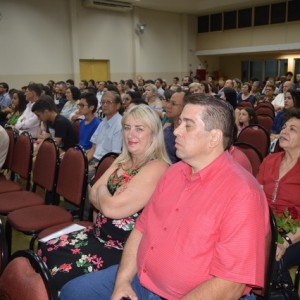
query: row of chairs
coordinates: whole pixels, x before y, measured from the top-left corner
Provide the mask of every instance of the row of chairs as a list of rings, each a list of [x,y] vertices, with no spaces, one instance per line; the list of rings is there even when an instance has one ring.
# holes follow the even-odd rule
[[[37,154],[34,165],[32,175],[32,188],[29,192],[27,183],[26,190],[21,190],[21,186],[12,180],[1,179],[0,206],[0,215],[7,215],[7,219],[5,228],[7,245],[9,256],[11,252],[12,228],[25,234],[34,236],[30,244],[30,249],[34,249],[34,242],[36,238],[42,231],[51,227],[72,222],[75,216],[87,226],[92,223],[82,221],[86,197],[88,172],[88,163],[86,154],[82,147],[77,145],[68,149],[64,155],[62,161],[60,161],[58,148],[53,139],[49,138],[42,143]],[[14,144],[12,153],[13,161],[12,165],[23,160],[32,160],[32,139],[28,133],[23,133],[18,137],[13,136],[14,140]],[[27,174],[25,177],[29,183],[31,179],[30,172],[31,174],[30,162],[24,167],[25,171],[21,168],[17,170],[13,168],[9,169],[13,174],[17,173],[20,177],[23,172]],[[58,205],[61,198],[75,206],[76,210],[71,212]],[[44,197],[36,193],[37,186],[45,191]],[[102,168],[98,168],[97,176],[101,175]],[[28,151],[21,151],[20,149],[28,149]],[[15,190],[12,190],[11,186],[15,186]],[[107,162],[105,167],[109,166]]]

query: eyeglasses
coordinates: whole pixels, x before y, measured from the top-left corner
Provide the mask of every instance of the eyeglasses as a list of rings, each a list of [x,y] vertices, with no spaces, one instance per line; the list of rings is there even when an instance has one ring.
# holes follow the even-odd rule
[[[165,100],[167,104],[171,104],[173,106],[182,106],[182,104],[179,104],[175,102],[168,99],[167,101],[167,99]]]
[[[272,89],[265,89],[265,91],[272,91]]]
[[[122,102],[125,103],[126,102],[130,102],[132,100],[129,98],[123,98]]]
[[[88,104],[78,103],[77,106],[83,108],[85,106],[90,106]]]
[[[110,101],[102,101],[101,104],[104,105],[113,105],[111,104],[116,103],[118,102]]]

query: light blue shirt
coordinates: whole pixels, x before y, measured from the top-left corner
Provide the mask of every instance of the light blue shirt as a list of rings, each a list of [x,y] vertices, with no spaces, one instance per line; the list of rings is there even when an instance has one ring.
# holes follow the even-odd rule
[[[9,93],[5,93],[1,95],[0,96],[0,109],[3,108],[4,108],[8,107],[11,103],[11,99],[9,95]]]
[[[90,140],[94,144],[96,144],[96,148],[93,157],[99,160],[108,152],[114,152],[119,153],[121,152],[123,139],[122,134],[122,127],[121,123],[122,117],[118,112],[112,117],[108,121],[106,117],[105,117],[95,131]]]

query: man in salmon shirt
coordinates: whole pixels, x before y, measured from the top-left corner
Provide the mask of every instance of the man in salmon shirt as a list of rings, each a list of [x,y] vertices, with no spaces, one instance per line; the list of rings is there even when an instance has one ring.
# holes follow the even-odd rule
[[[183,160],[169,167],[160,181],[149,203],[143,211],[126,243],[122,258],[121,264],[104,270],[77,278],[66,285],[62,290],[61,299],[110,299],[114,300],[127,299],[135,300],[140,299],[193,299],[234,300],[248,294],[253,286],[262,287],[264,283],[265,249],[266,238],[269,234],[269,210],[264,193],[254,177],[237,163],[227,151],[232,141],[234,121],[232,113],[225,103],[210,96],[195,94],[187,97],[187,102],[180,117],[179,125],[174,132],[175,136],[176,155]]]

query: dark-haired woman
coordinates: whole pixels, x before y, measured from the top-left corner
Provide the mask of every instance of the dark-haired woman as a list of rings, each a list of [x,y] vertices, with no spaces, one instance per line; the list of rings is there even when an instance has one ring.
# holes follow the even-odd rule
[[[70,87],[66,89],[65,96],[66,94],[67,101],[63,107],[61,112],[60,114],[67,118],[71,120],[70,114],[71,115],[77,109],[77,105],[79,102],[80,95],[80,91],[77,87],[71,86]]]
[[[12,96],[12,103],[10,111],[7,116],[6,118],[7,118],[6,126],[14,126],[17,122],[17,121],[22,114],[26,108],[27,103],[25,95],[22,91],[15,91]]]

